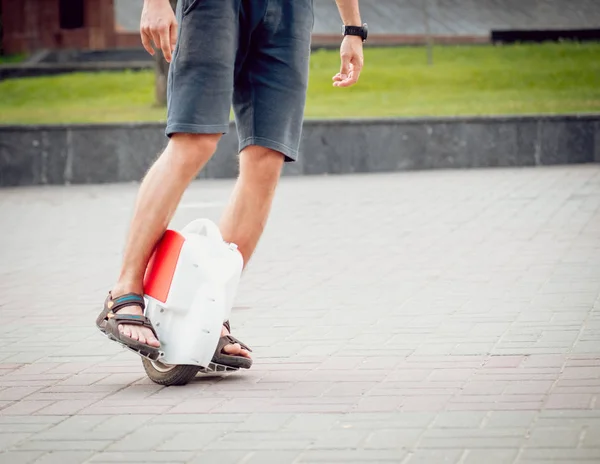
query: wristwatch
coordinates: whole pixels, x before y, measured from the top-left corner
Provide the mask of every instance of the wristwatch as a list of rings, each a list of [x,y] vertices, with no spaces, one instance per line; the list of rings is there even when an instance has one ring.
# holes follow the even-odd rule
[[[345,26],[347,25],[342,26],[342,32],[344,36],[348,35],[361,37],[363,42],[367,41],[368,33],[368,27],[366,23],[361,26]]]

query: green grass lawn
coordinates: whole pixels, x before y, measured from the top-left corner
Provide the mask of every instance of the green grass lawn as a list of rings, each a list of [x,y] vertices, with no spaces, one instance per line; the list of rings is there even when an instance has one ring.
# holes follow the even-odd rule
[[[434,48],[434,66],[427,66],[426,49],[419,47],[365,49],[365,66],[359,83],[354,88],[342,89],[332,87],[331,78],[339,69],[338,51],[319,51],[312,54],[311,75],[306,113],[307,118],[423,116],[596,112],[600,111],[600,44],[563,43],[536,45],[439,47]],[[153,72],[137,72],[91,73],[0,81],[0,123],[116,122],[121,121],[164,121],[166,109],[153,107]]]
[[[18,63],[23,61],[27,58],[26,55],[20,54],[16,54],[18,55],[0,55],[0,65],[3,64],[11,64]]]

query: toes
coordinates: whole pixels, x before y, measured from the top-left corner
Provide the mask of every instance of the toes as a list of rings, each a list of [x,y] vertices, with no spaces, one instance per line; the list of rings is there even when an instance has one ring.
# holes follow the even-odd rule
[[[139,339],[139,332],[137,328],[137,327],[132,326],[131,325],[129,329],[131,334],[130,336],[132,339],[137,340]]]
[[[241,348],[240,344],[236,343],[234,344],[229,344],[224,346],[223,350],[226,354],[233,355],[238,355],[241,350]]]
[[[150,329],[146,328],[138,328],[139,339],[138,337],[139,342],[150,346],[157,347],[161,346],[159,342]]]
[[[151,330],[147,329],[143,329],[140,333],[139,338],[140,343],[142,343],[155,347],[160,347],[160,344],[156,337],[153,334]]]
[[[154,335],[150,334],[147,338],[147,344],[151,346],[158,347],[161,345]]]
[[[132,333],[131,327],[126,325],[120,325],[119,328],[121,330],[122,334],[128,337],[133,338]]]
[[[238,343],[234,343],[236,344],[229,344],[224,347],[223,350],[226,354],[234,356],[242,356],[248,358],[250,358],[250,354],[248,350],[242,349],[240,344]]]
[[[155,347],[160,347],[160,343],[157,338],[153,335],[152,331],[145,328],[141,329],[138,327],[130,325],[119,325],[118,328],[121,333],[126,336],[143,344]]]

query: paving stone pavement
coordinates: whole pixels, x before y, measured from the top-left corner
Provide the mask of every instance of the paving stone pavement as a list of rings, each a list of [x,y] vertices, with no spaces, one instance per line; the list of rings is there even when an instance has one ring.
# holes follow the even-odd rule
[[[137,186],[131,184],[7,189],[0,190],[0,315],[0,463],[102,463],[157,462],[180,463],[440,463],[600,463],[600,165],[562,167],[424,172],[282,179],[266,233],[243,280],[233,314],[234,333],[254,348],[255,364],[250,371],[221,377],[201,378],[184,387],[161,387],[147,380],[138,357],[102,337],[93,325],[104,297],[115,277]],[[195,182],[187,192],[172,225],[178,228],[199,215],[217,220],[231,188],[231,180]]]

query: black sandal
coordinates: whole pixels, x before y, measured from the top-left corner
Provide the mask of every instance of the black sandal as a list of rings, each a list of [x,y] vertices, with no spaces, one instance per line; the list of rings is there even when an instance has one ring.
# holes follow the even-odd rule
[[[144,311],[145,307],[145,302],[142,295],[131,293],[126,294],[113,299],[109,291],[109,294],[105,301],[103,310],[96,320],[96,324],[100,331],[105,334],[108,338],[141,355],[142,356],[156,361],[162,354],[158,348],[142,343],[127,336],[121,333],[118,328],[119,324],[138,325],[149,328],[158,340],[157,334],[149,319],[145,316],[141,315],[117,314],[118,310],[124,307],[133,305],[138,306]]]
[[[213,363],[236,369],[242,368],[245,369],[249,369],[253,363],[252,359],[236,355],[229,355],[223,351],[225,346],[231,344],[239,344],[244,349],[250,352],[253,352],[248,346],[230,334],[220,337],[215,354],[212,360]],[[227,320],[223,325],[230,331],[230,324]]]

